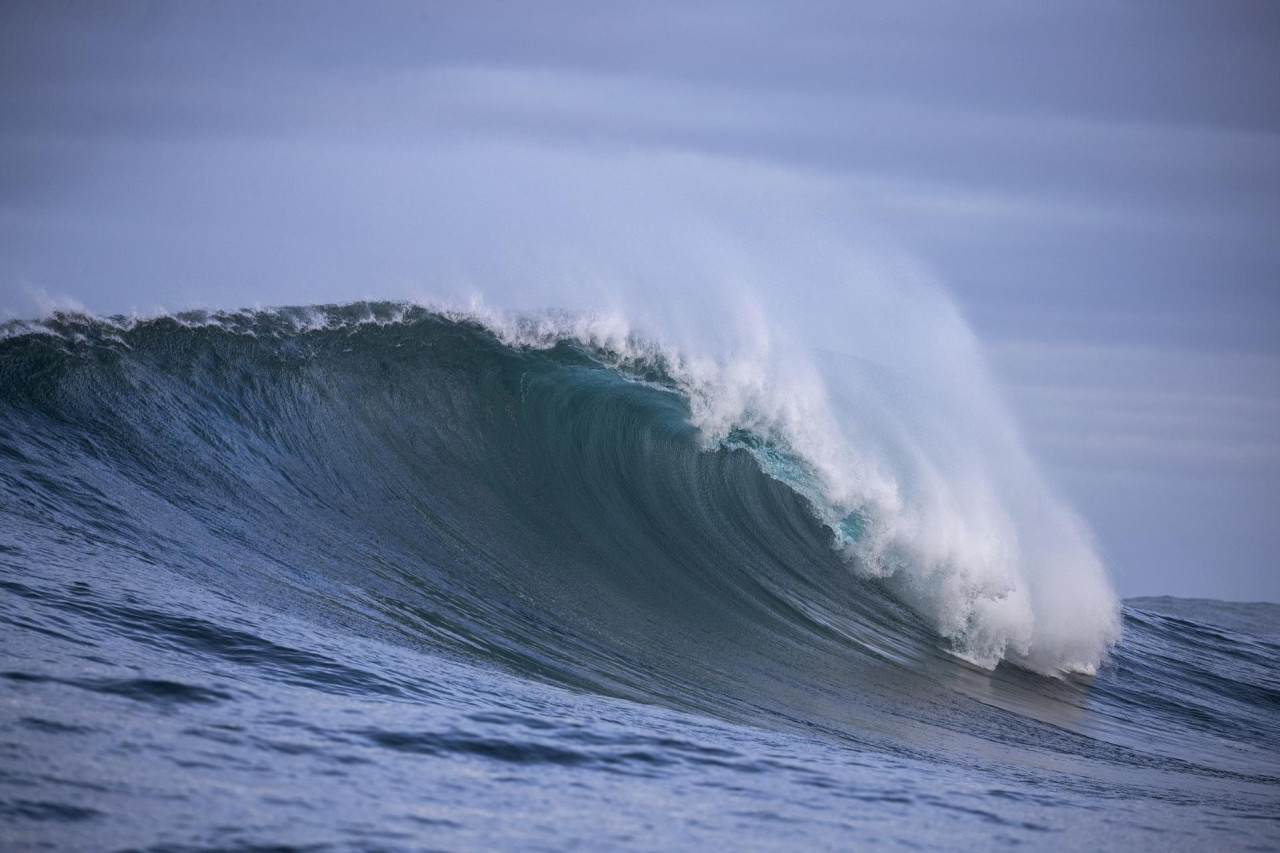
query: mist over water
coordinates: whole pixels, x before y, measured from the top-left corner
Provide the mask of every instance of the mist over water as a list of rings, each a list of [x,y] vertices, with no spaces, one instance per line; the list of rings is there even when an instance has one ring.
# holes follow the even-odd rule
[[[405,175],[449,199],[432,220],[418,223],[432,269],[408,288],[416,302],[482,319],[513,343],[546,345],[572,338],[626,360],[661,358],[691,401],[691,421],[711,448],[745,429],[767,443],[756,450],[768,473],[799,489],[833,532],[854,573],[883,579],[967,658],[988,668],[1005,658],[1041,672],[1094,671],[1118,633],[1117,602],[1083,524],[1043,481],[989,375],[976,338],[942,283],[903,252],[873,247],[893,244],[823,189],[823,179],[716,158],[639,152],[614,156],[492,144],[439,146]],[[244,306],[206,302],[201,308],[237,309]]]
[[[767,446],[753,448],[768,473],[799,489],[834,533],[854,572],[887,582],[967,658],[986,667],[1006,658],[1041,672],[1094,671],[1119,632],[1117,603],[1086,527],[1045,483],[994,386],[975,336],[942,283],[904,252],[872,247],[892,243],[822,191],[822,178],[691,156],[636,154],[619,159],[483,148],[442,151],[431,165],[442,175],[466,175],[468,184],[450,188],[449,221],[430,239],[446,249],[439,268],[451,271],[450,297],[423,291],[418,300],[479,316],[513,342],[546,344],[572,337],[623,360],[661,357],[691,401],[691,420],[709,447],[731,440],[737,429],[762,437]]]

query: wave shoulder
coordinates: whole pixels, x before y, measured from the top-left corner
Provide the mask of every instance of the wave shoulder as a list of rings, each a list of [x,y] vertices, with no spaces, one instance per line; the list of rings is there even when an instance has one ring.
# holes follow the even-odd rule
[[[1280,636],[1280,604],[1269,602],[1240,602],[1199,598],[1183,598],[1171,596],[1149,596],[1124,599],[1124,604],[1131,608],[1222,627],[1234,631],[1258,635]]]

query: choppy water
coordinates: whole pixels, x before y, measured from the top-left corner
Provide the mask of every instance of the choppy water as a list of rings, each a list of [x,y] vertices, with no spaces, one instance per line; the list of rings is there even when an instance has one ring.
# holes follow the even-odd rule
[[[10,329],[0,345],[0,832],[7,849],[961,849],[1027,845],[1050,849],[1277,849],[1280,837],[1280,607],[1162,599],[1127,601],[1121,638],[1094,675],[1044,676],[1004,662],[993,670],[971,665],[893,580],[858,570],[804,487],[804,461],[745,427],[710,445],[691,423],[690,399],[661,360],[630,361],[571,340],[515,347],[480,325],[417,309],[380,305],[120,323],[66,315]],[[861,535],[855,515],[842,533]]]

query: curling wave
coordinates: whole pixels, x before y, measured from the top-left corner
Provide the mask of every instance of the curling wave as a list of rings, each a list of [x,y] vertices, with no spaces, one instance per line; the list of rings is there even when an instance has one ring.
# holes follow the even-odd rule
[[[1095,557],[1056,504],[1038,503],[1037,531],[1003,508],[989,481],[950,479],[946,465],[924,457],[918,435],[886,433],[911,407],[892,408],[864,365],[834,356],[807,362],[769,352],[722,358],[683,351],[635,333],[617,316],[461,314],[395,303],[106,320],[65,313],[6,328],[0,372],[9,486],[24,495],[34,524],[49,501],[113,547],[206,573],[218,584],[325,603],[321,611],[372,620],[390,631],[592,689],[703,707],[690,683],[744,697],[742,667],[778,672],[835,644],[876,666],[919,667],[943,650],[990,668],[1003,659],[1040,672],[1093,671],[1117,635],[1115,604]],[[1066,523],[1068,536],[1053,534],[1049,550],[1033,534]]]

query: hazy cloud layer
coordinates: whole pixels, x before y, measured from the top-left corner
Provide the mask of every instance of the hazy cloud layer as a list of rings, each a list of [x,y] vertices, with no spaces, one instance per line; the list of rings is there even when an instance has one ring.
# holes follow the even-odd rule
[[[517,221],[558,193],[603,216],[629,214],[589,189],[602,163],[641,182],[697,173],[672,192],[711,200],[773,197],[801,198],[866,241],[917,257],[952,287],[1007,383],[1031,444],[1098,531],[1122,592],[1280,598],[1280,533],[1271,518],[1280,500],[1280,239],[1280,7],[1273,3],[785,3],[619,4],[6,3],[0,11],[0,312],[32,314],[41,298],[72,298],[97,311],[412,295],[438,285],[458,258],[484,250],[457,218]],[[674,158],[705,165],[653,168]]]

